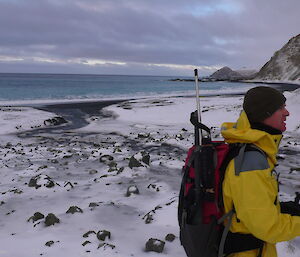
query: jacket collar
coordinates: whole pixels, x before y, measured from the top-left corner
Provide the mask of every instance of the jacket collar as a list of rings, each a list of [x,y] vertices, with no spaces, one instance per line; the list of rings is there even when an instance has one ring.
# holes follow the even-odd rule
[[[265,152],[274,164],[276,164],[276,156],[278,151],[278,147],[282,137],[282,134],[271,134],[264,130],[252,128],[247,116],[245,112],[243,111],[238,119],[236,123],[223,123],[221,132],[224,138],[227,143],[246,143],[253,144],[257,146]]]
[[[272,135],[281,135],[282,133],[281,131],[272,127],[259,122],[255,123],[250,123],[252,129],[256,129],[259,130],[264,131]]]

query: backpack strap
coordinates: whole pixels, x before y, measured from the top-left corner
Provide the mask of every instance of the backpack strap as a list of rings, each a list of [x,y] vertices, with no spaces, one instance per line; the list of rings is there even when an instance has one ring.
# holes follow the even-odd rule
[[[246,170],[251,170],[251,168],[258,169],[265,169],[269,167],[267,160],[267,156],[265,152],[254,144],[242,144],[238,154],[234,159],[235,169],[235,175],[239,177],[240,172],[245,171],[245,166],[247,167]],[[247,160],[245,165],[245,154],[249,152],[251,152],[252,158],[253,158],[257,161],[257,165],[253,166],[253,162],[251,160],[249,163],[249,157]]]
[[[229,219],[228,222],[224,228],[220,242],[219,247],[218,253],[218,257],[222,257],[223,256],[225,243],[232,221],[232,218],[235,211],[232,208],[232,210],[225,214],[218,220],[218,224],[222,224],[225,220],[227,218]]]
[[[240,148],[240,149],[237,156],[234,158],[235,168],[235,175],[238,176],[240,172],[244,157],[244,155],[247,144],[243,144]]]
[[[223,223],[228,217],[228,222],[224,228],[219,246],[218,257],[222,257],[225,251],[225,255],[249,250],[260,249],[257,257],[261,257],[264,245],[264,241],[257,238],[250,234],[233,233],[229,230],[232,223],[232,217],[235,212],[234,206],[233,209],[221,217],[217,222]],[[266,153],[258,147],[252,144],[233,144],[229,153],[228,157],[222,165],[222,175],[224,180],[225,171],[230,161],[234,159],[235,171],[235,175],[239,176],[240,173],[243,166],[244,157],[246,152],[250,152],[253,151],[258,152],[265,157],[267,157]],[[222,205],[223,203],[223,197],[221,192]]]
[[[225,214],[219,219],[218,220],[218,224],[222,224],[225,220],[225,219],[229,219],[226,225],[223,230],[222,235],[219,246],[218,253],[218,257],[223,257],[224,252],[226,256],[233,253],[236,253],[250,250],[259,249],[259,253],[258,253],[257,257],[261,257],[264,245],[264,241],[261,240],[255,237],[251,234],[232,233],[229,230],[232,223],[233,214],[235,213],[235,209],[233,208],[232,210]]]

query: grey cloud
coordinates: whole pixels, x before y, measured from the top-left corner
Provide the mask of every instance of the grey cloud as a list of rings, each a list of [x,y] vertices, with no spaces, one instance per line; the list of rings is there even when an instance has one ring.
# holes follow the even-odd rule
[[[38,0],[12,1],[0,1],[0,55],[70,59],[74,58],[91,59],[99,59],[132,63],[126,67],[135,67],[134,63],[144,64],[149,63],[159,63],[189,65],[207,65],[218,66],[227,65],[233,68],[248,66],[252,68],[260,68],[290,37],[298,35],[300,0],[274,0],[270,1],[248,0],[201,1],[192,0],[188,1],[134,0],[120,0],[108,1],[80,0],[42,1]],[[230,7],[239,6],[230,13]],[[220,8],[212,9],[215,4],[219,4]]]

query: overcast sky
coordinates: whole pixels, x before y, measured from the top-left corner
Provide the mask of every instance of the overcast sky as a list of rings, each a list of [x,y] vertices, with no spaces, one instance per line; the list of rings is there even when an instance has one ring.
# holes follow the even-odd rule
[[[193,68],[198,68],[201,75],[208,75],[225,65],[233,69],[259,69],[292,37],[300,34],[300,0],[158,0],[0,0],[0,72],[82,73],[103,74],[170,75],[183,75],[192,76]]]

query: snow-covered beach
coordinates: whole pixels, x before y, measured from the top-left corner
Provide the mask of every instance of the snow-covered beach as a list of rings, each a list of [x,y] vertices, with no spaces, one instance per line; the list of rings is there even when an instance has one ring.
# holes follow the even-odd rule
[[[1,156],[0,167],[1,180],[0,185],[0,256],[14,257],[57,256],[121,256],[164,256],[181,257],[186,255],[178,239],[177,202],[182,168],[187,149],[193,144],[193,129],[189,121],[190,112],[195,110],[195,99],[190,97],[155,97],[119,102],[111,102],[103,108],[99,105],[83,103],[77,109],[75,102],[69,113],[67,107],[60,114],[58,106],[33,108],[29,107],[1,107],[0,152]],[[280,172],[281,190],[280,198],[284,200],[292,200],[300,185],[300,162],[298,157],[300,152],[300,121],[298,111],[300,107],[300,89],[285,93],[290,116],[287,121],[287,130],[281,144],[278,171]],[[202,121],[212,128],[214,138],[220,138],[220,124],[225,121],[235,121],[240,113],[243,96],[239,95],[201,97]],[[298,256],[300,252],[300,238],[278,244],[279,256]],[[145,252],[145,245],[150,238],[158,239],[154,243],[164,245],[163,253]],[[45,120],[52,119],[58,115],[63,116],[70,122],[55,126]]]

